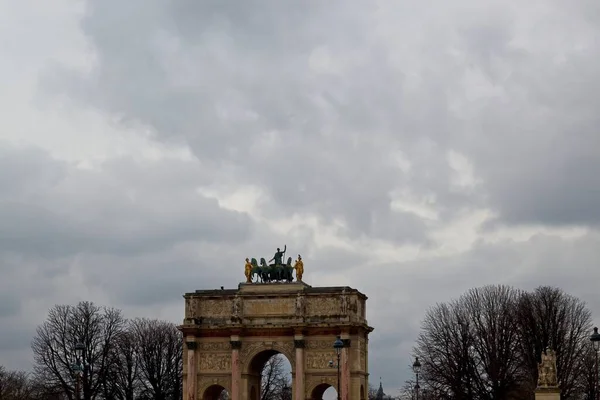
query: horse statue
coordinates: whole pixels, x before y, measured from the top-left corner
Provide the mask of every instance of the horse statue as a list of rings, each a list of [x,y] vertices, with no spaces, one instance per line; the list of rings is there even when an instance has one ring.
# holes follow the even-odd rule
[[[261,258],[260,261],[260,267],[262,272],[262,276],[261,276],[263,284],[264,283],[268,283],[272,281],[273,280],[272,275],[272,267],[268,265],[265,259],[266,258]]]
[[[281,279],[288,282],[292,282],[293,280],[293,274],[292,257],[287,258],[287,262],[283,267],[283,269]]]
[[[251,278],[253,281],[256,274],[257,278],[256,283],[260,278],[260,281],[264,283],[263,271],[261,267],[258,264],[256,258],[252,258],[251,261],[252,267],[251,274]]]
[[[285,264],[282,263],[281,257],[272,264],[268,264],[265,258],[260,258],[259,263],[256,258],[251,258],[250,262],[246,261],[246,273],[250,275],[248,283],[254,282],[259,283],[282,282],[286,282],[288,283],[293,281],[293,274],[294,268],[292,265],[292,257],[288,258]]]

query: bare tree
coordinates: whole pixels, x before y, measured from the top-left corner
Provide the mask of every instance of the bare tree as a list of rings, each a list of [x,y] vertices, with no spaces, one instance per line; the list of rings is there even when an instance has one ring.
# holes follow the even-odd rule
[[[132,331],[129,326],[128,329],[120,334],[115,339],[115,344],[111,352],[110,361],[111,367],[108,372],[109,377],[104,384],[104,398],[108,399],[123,400],[132,400],[136,399],[141,389],[141,385],[139,373],[138,344]]]
[[[583,302],[557,288],[541,287],[530,293],[517,291],[507,286],[488,286],[470,290],[459,298],[448,303],[438,304],[426,313],[414,353],[421,358],[422,367],[422,392],[427,391],[437,399],[473,399],[478,400],[533,399],[541,353],[549,346],[556,352],[558,377],[563,399],[587,399],[593,392],[594,378],[591,374],[594,356],[590,349],[589,338],[591,323],[591,314]]]
[[[447,304],[438,304],[427,312],[415,351],[422,364],[422,388],[440,399],[475,399],[488,400],[511,399],[520,394],[523,378],[522,362],[518,355],[518,336],[514,314],[518,292],[507,286],[487,286],[482,288],[472,289],[458,299]]]
[[[291,379],[285,367],[286,359],[280,353],[273,356],[266,362],[261,374],[261,400],[292,400]]]
[[[182,351],[183,341],[182,336],[175,325],[169,322],[145,319],[136,319],[131,322],[130,330],[136,343],[138,368],[143,393],[138,397],[144,399],[163,400],[180,399],[182,394]]]
[[[470,330],[472,346],[466,350],[472,365],[475,369],[467,372],[467,376],[473,379],[476,396],[481,399],[508,399],[518,397],[525,378],[522,366],[522,361],[518,353],[519,347],[519,339],[515,314],[519,292],[509,286],[487,286],[468,291],[463,300],[468,318],[465,329]]]
[[[2,366],[0,366],[0,400],[30,400],[33,395],[33,390],[31,382],[27,373],[22,371],[8,371]]]
[[[74,351],[76,343],[81,342],[84,346],[84,368],[81,380],[82,384],[81,393],[84,400],[96,399],[101,394],[103,386],[109,374],[109,363],[115,339],[123,330],[125,321],[119,310],[97,306],[90,302],[80,302],[77,306],[57,305],[51,309],[45,322],[37,328],[36,334],[32,342],[35,364],[34,370],[38,380],[45,382],[46,389],[55,391],[60,390],[70,399],[75,398],[75,377],[73,373]]]
[[[519,299],[518,312],[519,332],[521,348],[521,356],[524,360],[527,369],[530,392],[534,389],[537,382],[538,372],[537,366],[540,360],[541,354],[548,346],[556,352],[558,380],[561,388],[561,398],[565,400],[581,398],[585,384],[580,381],[585,380],[586,370],[586,355],[589,351],[589,336],[591,329],[591,314],[584,302],[565,293],[559,288],[542,286],[530,293],[523,293]]]

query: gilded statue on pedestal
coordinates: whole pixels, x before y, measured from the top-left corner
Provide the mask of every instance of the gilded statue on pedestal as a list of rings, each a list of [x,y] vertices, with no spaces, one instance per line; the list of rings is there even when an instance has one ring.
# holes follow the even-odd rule
[[[299,283],[300,282],[302,281],[303,271],[304,271],[302,258],[300,254],[298,255],[298,259],[295,261],[294,268],[296,271],[296,279]]]
[[[252,272],[253,266],[249,260],[249,258],[246,258],[245,261],[245,275],[247,280],[246,283],[252,283]]]

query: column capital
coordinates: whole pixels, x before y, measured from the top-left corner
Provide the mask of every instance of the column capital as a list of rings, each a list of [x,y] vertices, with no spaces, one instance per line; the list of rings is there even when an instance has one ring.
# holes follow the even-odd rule
[[[295,339],[294,342],[294,346],[296,349],[301,348],[301,349],[305,348],[305,340],[303,339]]]
[[[186,340],[186,345],[189,350],[196,350],[197,348],[197,342],[195,341],[188,340],[187,342]]]
[[[232,350],[240,350],[242,346],[242,342],[239,340],[231,340],[230,342]]]

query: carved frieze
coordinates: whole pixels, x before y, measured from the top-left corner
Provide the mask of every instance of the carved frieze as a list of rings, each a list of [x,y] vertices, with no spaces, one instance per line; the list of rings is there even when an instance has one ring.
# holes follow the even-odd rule
[[[337,357],[333,351],[325,352],[322,351],[318,352],[310,352],[306,354],[306,369],[329,369],[330,361],[337,362]]]
[[[200,355],[199,360],[199,367],[200,371],[226,371],[230,369],[231,365],[231,353],[206,353]]]
[[[308,340],[306,343],[306,348],[311,349],[329,350],[333,349],[333,346],[334,340]]]
[[[341,310],[340,306],[340,302],[338,298],[309,297],[307,303],[306,310],[306,314],[313,316],[339,315]]]
[[[203,351],[226,351],[231,349],[231,345],[227,342],[202,342],[198,343],[198,349],[199,349]]]
[[[210,299],[208,300],[199,301],[198,308],[198,315],[205,317],[231,317],[232,314],[233,302],[231,299]]]
[[[295,312],[295,299],[289,298],[265,298],[263,299],[251,299],[243,302],[243,311],[244,315],[252,316],[253,315],[267,316],[272,315],[293,315]]]

